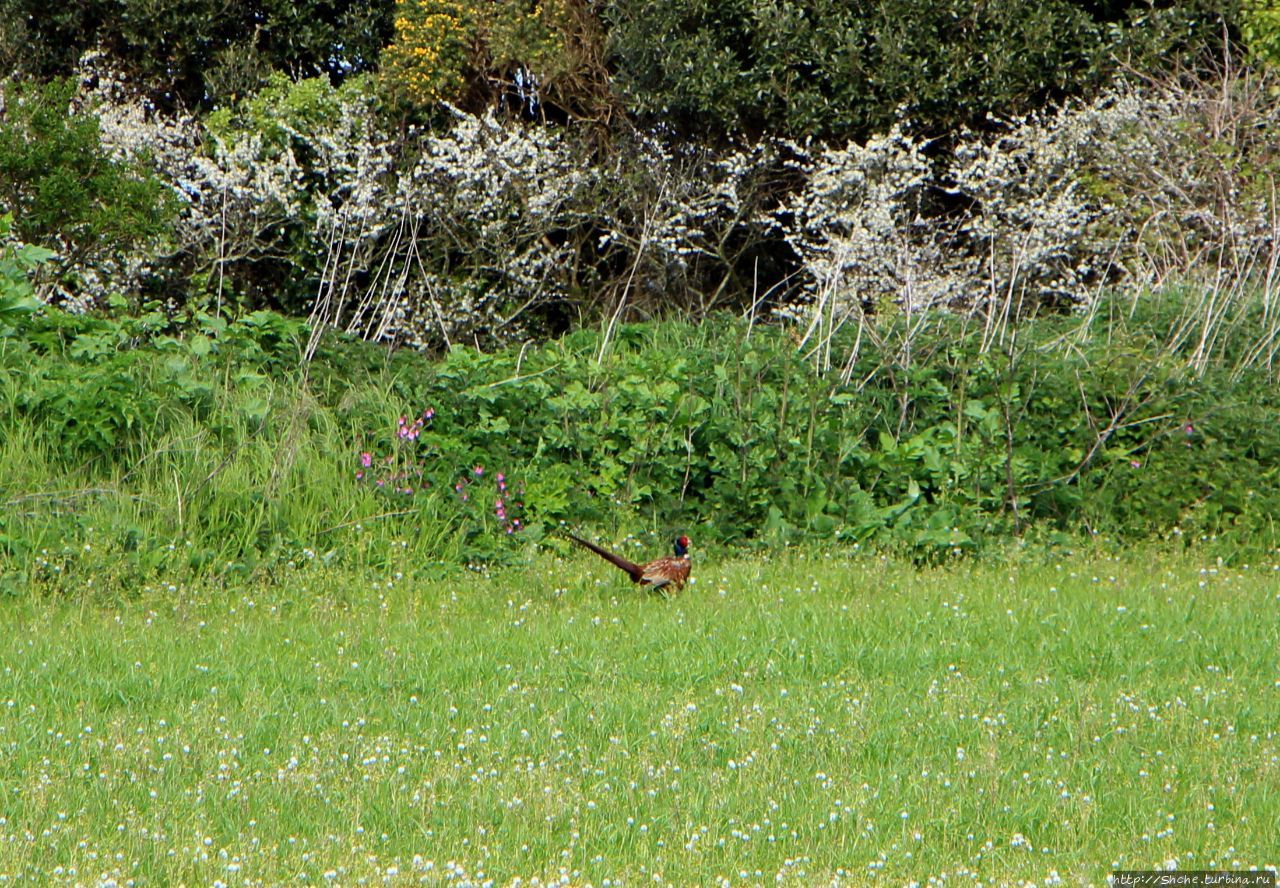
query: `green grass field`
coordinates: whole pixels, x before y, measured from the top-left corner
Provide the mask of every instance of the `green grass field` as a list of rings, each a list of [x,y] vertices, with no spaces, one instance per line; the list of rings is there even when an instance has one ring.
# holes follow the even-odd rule
[[[857,552],[696,563],[697,583],[672,601],[636,593],[615,570],[587,556],[429,581],[308,569],[254,592],[157,587],[132,600],[14,598],[3,604],[0,688],[0,884],[272,885],[277,884],[707,884],[1022,883],[1102,884],[1112,867],[1246,868],[1280,864],[1280,575],[1273,563],[1231,570],[1145,549],[1116,559],[1100,555],[922,569]]]

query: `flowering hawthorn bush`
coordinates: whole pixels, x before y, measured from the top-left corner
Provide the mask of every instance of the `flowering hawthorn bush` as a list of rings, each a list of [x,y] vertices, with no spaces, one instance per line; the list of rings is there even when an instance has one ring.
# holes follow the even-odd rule
[[[1012,303],[1027,313],[1045,305],[1088,306],[1111,285],[1135,292],[1171,277],[1219,281],[1224,272],[1239,282],[1276,265],[1275,188],[1280,110],[1267,97],[1274,81],[1265,75],[1241,75],[1235,79],[1116,86],[1095,100],[1006,120],[991,119],[988,131],[962,131],[952,152],[941,160],[928,157],[928,143],[897,126],[884,136],[819,151],[793,144],[804,186],[761,222],[778,230],[801,263],[804,281],[787,313],[802,316],[829,295],[842,312],[887,299],[916,308],[982,309]]]
[[[1100,98],[960,132],[944,155],[903,124],[865,141],[827,147],[773,140],[721,151],[674,146],[661,134],[637,134],[599,152],[572,127],[549,128],[452,108],[434,129],[388,133],[368,81],[274,80],[241,106],[200,119],[167,115],[131,98],[127,85],[97,71],[94,102],[103,142],[115,157],[151,164],[182,205],[176,230],[177,257],[137,256],[117,280],[96,281],[100,289],[127,287],[166,261],[188,262],[192,281],[211,292],[314,309],[313,321],[422,348],[545,338],[585,317],[653,315],[671,308],[699,318],[714,309],[771,299],[782,315],[811,321],[818,305],[839,318],[881,304],[1017,315],[1046,306],[1088,308],[1103,290],[1119,286],[1131,292],[1170,279],[1253,281],[1277,268],[1273,189],[1279,158],[1280,108],[1270,98],[1275,76],[1249,73],[1214,80],[1118,85]],[[780,279],[775,293],[755,273],[771,260]]]

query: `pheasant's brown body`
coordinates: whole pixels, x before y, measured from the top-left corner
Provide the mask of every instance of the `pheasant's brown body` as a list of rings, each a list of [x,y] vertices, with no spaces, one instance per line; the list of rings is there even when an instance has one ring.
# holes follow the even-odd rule
[[[634,563],[593,543],[566,532],[566,536],[613,564],[628,574],[633,582],[656,589],[665,590],[671,588],[677,591],[683,588],[690,575],[691,563],[687,553],[688,537],[682,536],[676,540],[674,555],[659,558],[644,564]]]

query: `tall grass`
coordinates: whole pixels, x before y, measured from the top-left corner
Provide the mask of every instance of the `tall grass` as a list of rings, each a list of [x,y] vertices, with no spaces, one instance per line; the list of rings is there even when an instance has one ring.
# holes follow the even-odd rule
[[[435,494],[423,494],[399,505],[353,480],[360,445],[394,425],[396,404],[388,391],[389,379],[370,372],[324,383],[289,370],[270,376],[183,355],[168,359],[143,353],[131,368],[141,374],[134,388],[119,395],[123,412],[133,400],[156,399],[150,421],[116,429],[117,443],[107,448],[81,448],[77,438],[89,434],[90,414],[111,414],[117,406],[101,399],[81,405],[84,416],[51,415],[47,401],[33,410],[30,390],[13,381],[0,388],[0,507],[0,555],[11,590],[30,582],[77,589],[87,583],[124,588],[149,582],[157,573],[244,579],[259,573],[331,559],[338,550],[352,566],[380,566],[408,545],[425,561],[454,560],[459,554]],[[165,380],[178,371],[199,396],[175,395]],[[75,392],[74,371],[68,378],[34,380]]]

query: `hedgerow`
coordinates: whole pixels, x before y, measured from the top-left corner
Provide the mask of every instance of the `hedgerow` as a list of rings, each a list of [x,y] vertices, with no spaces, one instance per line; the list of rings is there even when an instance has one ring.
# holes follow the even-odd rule
[[[1216,287],[1264,288],[1275,246],[1272,190],[1276,169],[1273,75],[1247,70],[1116,85],[1095,99],[959,131],[943,156],[903,126],[862,142],[823,147],[780,139],[720,152],[636,133],[597,153],[586,130],[529,125],[453,109],[447,125],[396,135],[385,129],[371,82],[275,81],[251,99],[202,120],[150,112],[100,74],[94,105],[106,150],[131,169],[148,164],[178,209],[171,254],[134,250],[130,274],[117,280],[84,274],[99,305],[110,292],[136,291],[139,278],[173,280],[193,303],[277,307],[368,335],[435,349],[459,341],[487,343],[553,336],[585,320],[702,314],[722,308],[779,313],[811,323],[819,309],[844,320],[888,302],[925,308],[1014,314],[1087,307],[1105,287],[1141,288],[1167,279],[1203,278]]]
[[[201,570],[252,572],[317,553],[358,564],[378,564],[395,545],[418,547],[424,559],[506,559],[562,523],[620,533],[685,529],[706,545],[775,545],[809,540],[901,548],[927,560],[990,550],[1021,536],[1069,541],[1085,533],[1117,538],[1213,539],[1217,552],[1239,554],[1276,544],[1271,518],[1280,503],[1280,438],[1275,363],[1241,361],[1266,334],[1260,314],[1232,328],[1210,362],[1198,366],[1196,340],[1169,338],[1189,304],[1187,294],[1170,292],[1095,318],[1045,317],[1002,342],[959,319],[920,330],[907,315],[879,318],[843,374],[823,375],[781,330],[731,320],[620,326],[609,335],[582,331],[542,346],[487,352],[459,346],[437,363],[403,351],[390,363],[371,346],[337,340],[319,349],[304,375],[296,372],[307,332],[294,322],[259,314],[227,327],[207,315],[196,328],[175,337],[162,316],[127,326],[51,313],[19,320],[21,335],[0,341],[6,384],[0,395],[0,427],[5,428],[0,535],[13,568],[54,541],[71,546],[83,527],[107,528],[165,560],[173,545]]]

